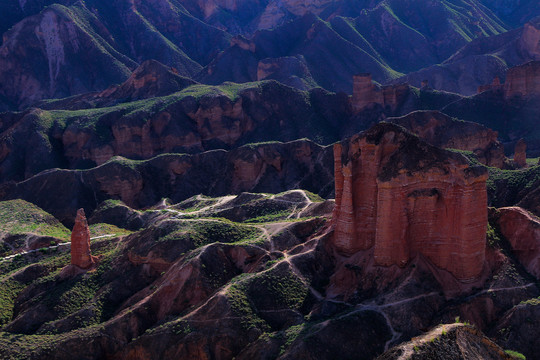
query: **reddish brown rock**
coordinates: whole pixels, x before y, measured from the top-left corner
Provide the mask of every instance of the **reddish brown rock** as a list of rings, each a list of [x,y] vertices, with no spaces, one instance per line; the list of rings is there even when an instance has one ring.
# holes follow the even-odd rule
[[[335,229],[333,245],[339,253],[349,256],[363,250],[374,249],[375,264],[383,266],[399,265],[404,266],[413,258],[421,254],[438,267],[448,271],[461,281],[475,280],[482,272],[485,256],[485,237],[487,226],[487,197],[486,186],[487,174],[485,169],[469,166],[467,160],[460,155],[433,147],[393,124],[380,123],[365,133],[355,136],[348,143],[335,145],[336,191],[336,207],[333,218]]]
[[[374,105],[379,105],[384,108],[389,107],[391,111],[395,111],[399,104],[401,104],[406,98],[409,93],[410,87],[406,84],[402,84],[386,86],[381,87],[373,83],[371,74],[356,74],[353,79],[353,86],[352,107],[354,112],[359,112]]]
[[[526,159],[526,152],[527,146],[526,142],[522,139],[520,139],[516,144],[514,152],[514,160],[515,164],[521,168],[522,168],[527,166]]]
[[[502,235],[509,241],[516,256],[529,272],[540,279],[540,219],[536,217],[520,207],[507,207],[498,210],[497,221]]]
[[[499,90],[503,88],[503,86],[500,81],[500,77],[496,76],[491,84],[483,85],[479,86],[477,92],[478,94],[486,91]]]
[[[71,237],[71,264],[83,269],[90,269],[96,262],[97,258],[91,255],[90,244],[90,233],[84,209],[78,209],[77,215]]]
[[[540,61],[532,61],[522,65],[514,67],[508,70],[506,77],[506,81],[504,85],[505,97],[510,98],[516,96],[521,96],[526,97],[532,95],[540,95]]]
[[[414,133],[430,144],[442,148],[450,148],[474,152],[480,162],[486,165],[501,168],[504,166],[506,158],[504,154],[504,149],[502,145],[498,140],[498,133],[484,126],[477,123],[457,120],[438,111],[416,111],[402,117],[396,118],[389,118],[388,121],[402,126]]]
[[[530,21],[524,25],[522,34],[519,40],[519,46],[520,50],[527,54],[530,59],[540,60],[540,27],[538,23],[534,21]]]

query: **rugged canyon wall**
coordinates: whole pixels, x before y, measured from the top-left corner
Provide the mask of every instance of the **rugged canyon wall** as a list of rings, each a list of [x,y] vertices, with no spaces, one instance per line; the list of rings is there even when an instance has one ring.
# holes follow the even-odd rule
[[[505,97],[510,98],[516,96],[521,96],[525,97],[533,95],[540,95],[540,61],[532,61],[522,65],[509,69],[507,73],[507,78],[504,87]]]
[[[90,244],[90,233],[84,209],[79,209],[76,217],[74,226],[71,237],[71,264],[77,266],[82,269],[87,269],[93,266],[97,259],[91,255]]]
[[[540,95],[540,61],[531,61],[522,65],[516,66],[509,69],[506,74],[506,80],[504,84],[501,83],[499,77],[495,77],[491,84],[478,86],[478,94],[487,91],[503,91],[505,99],[509,99],[517,96],[522,97],[536,96]],[[539,38],[540,40],[540,30],[537,30]]]
[[[367,73],[355,75],[353,78],[353,88],[352,105],[353,111],[357,113],[371,106],[378,105],[382,106],[384,109],[388,107],[391,111],[395,111],[399,105],[405,101],[410,92],[410,88],[408,84],[403,84],[384,86],[379,86],[372,81],[372,75]]]
[[[450,148],[474,152],[480,162],[486,165],[501,168],[504,166],[506,160],[503,146],[498,140],[498,132],[494,131],[489,128],[474,122],[462,121],[456,119],[437,111],[416,111],[402,117],[390,118],[387,121],[401,125],[430,144],[442,148]]]
[[[497,210],[496,219],[502,235],[510,242],[513,251],[518,259],[532,275],[540,280],[540,219],[527,211],[520,207],[505,207]]]
[[[484,265],[487,222],[487,196],[486,187],[487,173],[484,168],[469,166],[465,158],[460,155],[431,146],[394,124],[381,123],[368,131],[334,147],[335,165],[336,207],[333,215],[334,231],[332,244],[341,255],[350,256],[360,251],[374,249],[375,265],[386,266],[396,265],[403,266],[417,255],[423,255],[438,267],[448,271],[458,279],[465,282],[476,279],[482,271]]]

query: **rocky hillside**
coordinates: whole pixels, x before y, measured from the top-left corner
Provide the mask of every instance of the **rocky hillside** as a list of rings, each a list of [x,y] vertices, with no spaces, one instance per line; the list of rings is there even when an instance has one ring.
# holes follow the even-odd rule
[[[7,0],[0,3],[0,253],[0,359],[58,360],[239,359],[538,359],[540,306],[540,129],[540,8],[534,0],[112,0]]]
[[[420,0],[396,1],[318,1],[306,3],[295,1],[219,1],[203,2],[191,0],[178,1],[158,0],[142,3],[133,3],[123,0],[107,3],[100,1],[22,1],[8,0],[1,5],[3,39],[0,54],[0,108],[26,108],[40,99],[65,97],[91,91],[101,91],[128,78],[134,69],[145,60],[154,59],[175,69],[181,75],[210,84],[219,84],[225,81],[243,82],[276,79],[301,89],[320,86],[332,91],[351,91],[354,73],[372,72],[378,82],[387,82],[409,72],[440,63],[474,39],[490,39],[507,31],[511,27],[477,1],[432,1],[428,7]]]
[[[419,71],[410,73],[394,81],[395,83],[406,82],[419,87],[422,81],[427,80],[434,88],[466,95],[476,94],[479,86],[491,83],[494,78],[498,77],[504,82],[508,69],[534,60],[540,60],[540,17],[537,17],[520,28],[497,35],[473,40],[447,59],[441,64],[426,67]]]
[[[441,266],[437,259],[417,254],[414,242],[399,243],[412,256],[398,265],[377,264],[372,249],[343,253],[335,239],[342,232],[347,198],[344,184],[342,194],[335,204],[306,191],[294,190],[273,195],[249,193],[220,197],[195,196],[180,202],[165,199],[151,208],[136,210],[119,201],[104,201],[96,211],[88,211],[90,228],[109,226],[109,234],[91,236],[91,251],[95,261],[91,271],[77,270],[66,247],[57,247],[24,254],[0,261],[0,284],[2,288],[0,350],[1,358],[66,359],[83,354],[85,359],[197,358],[252,359],[333,359],[337,353],[346,358],[372,359],[382,354],[383,359],[410,352],[420,358],[430,358],[441,351],[455,353],[457,358],[469,358],[475,354],[496,359],[508,359],[503,350],[482,335],[486,332],[507,350],[517,350],[534,360],[538,331],[524,319],[535,316],[540,291],[513,242],[504,236],[503,210],[487,224],[487,208],[471,207],[475,211],[484,211],[488,237],[478,237],[484,244],[482,257],[475,265],[481,265],[481,274],[471,283]],[[444,181],[422,175],[444,169],[471,177],[483,175],[461,155],[432,147],[395,124],[381,124],[352,140],[350,150],[356,141],[373,145],[381,155],[380,178],[390,180],[398,176],[409,176],[419,180],[420,187],[440,186]],[[419,206],[438,205],[430,200],[434,196],[417,190],[413,193]],[[353,180],[354,196],[370,207],[371,192],[361,193]],[[389,158],[399,156],[409,175],[402,173]],[[409,217],[411,229],[430,225]],[[113,226],[130,228],[117,237]],[[394,346],[412,339],[412,343],[390,350]],[[434,251],[445,245],[432,242]],[[455,324],[464,320],[474,326]],[[429,232],[422,232],[427,237],[439,235]],[[406,225],[396,222],[394,229]],[[343,171],[336,167],[336,177]],[[454,201],[456,207],[467,206]]]

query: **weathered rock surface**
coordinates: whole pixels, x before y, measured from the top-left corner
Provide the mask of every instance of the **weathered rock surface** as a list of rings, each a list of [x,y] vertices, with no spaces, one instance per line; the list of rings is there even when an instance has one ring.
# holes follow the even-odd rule
[[[540,61],[532,61],[523,65],[514,67],[508,70],[504,87],[505,97],[510,98],[517,96],[526,97],[534,95],[540,95]],[[538,30],[539,38],[540,39],[540,30]]]
[[[520,168],[526,167],[527,166],[526,157],[527,159],[526,152],[527,146],[526,142],[522,139],[520,139],[516,144],[514,150],[514,163]]]
[[[380,124],[343,144],[338,144],[334,146],[336,189],[336,206],[333,219],[335,225],[333,243],[338,252],[349,256],[361,251],[374,248],[375,264],[383,266],[404,266],[413,258],[421,254],[426,257],[438,267],[447,270],[460,280],[467,281],[476,279],[482,271],[485,257],[487,218],[487,194],[486,190],[487,170],[477,167],[470,167],[463,156],[432,147],[394,124]]]
[[[528,151],[531,157],[535,157],[540,155],[540,133],[537,126],[537,115],[540,109],[539,95],[518,96],[507,98],[503,89],[496,89],[492,91],[487,91],[470,97],[466,97],[459,99],[452,103],[441,107],[440,111],[450,116],[460,119],[479,123],[498,132],[500,140],[505,147],[505,153],[510,156],[513,152],[516,141],[522,138],[527,142]]]
[[[137,67],[126,81],[119,85],[113,85],[102,91],[98,92],[93,92],[58,100],[50,100],[38,102],[35,106],[45,110],[50,109],[69,109],[73,110],[100,107],[108,107],[123,103],[169,95],[182,90],[197,83],[195,81],[179,75],[176,69],[162,64],[155,60],[147,60]]]
[[[378,360],[416,359],[421,360],[441,359],[450,360],[473,359],[506,360],[513,359],[510,355],[506,354],[502,348],[488,338],[480,331],[469,325],[457,324],[451,325],[441,325],[425,334],[415,338],[411,341],[396,347],[376,358]]]
[[[539,359],[538,349],[540,345],[540,332],[537,325],[537,321],[540,317],[540,299],[536,298],[521,303],[509,310],[499,321],[490,335],[498,344],[507,349],[516,349],[528,359]]]
[[[382,106],[384,108],[389,108],[391,112],[395,112],[398,107],[404,103],[408,96],[411,88],[406,84],[394,85],[385,86],[381,87],[373,83],[371,74],[360,74],[354,76],[353,83],[352,108],[354,112],[359,112],[371,106],[378,105]]]
[[[71,264],[83,269],[91,268],[96,262],[97,258],[91,255],[90,244],[90,233],[84,209],[78,209],[74,227],[71,236]]]
[[[388,121],[402,126],[430,144],[442,148],[448,148],[471,151],[475,154],[480,162],[486,165],[494,167],[502,168],[505,163],[504,148],[498,140],[498,133],[484,126],[471,122],[466,122],[457,120],[437,111],[416,111],[399,118],[389,118]]]
[[[40,1],[42,6],[7,31],[0,52],[0,80],[1,86],[0,95],[16,108],[24,108],[41,99],[65,97],[91,91],[100,91],[126,80],[137,65],[148,59],[155,59],[178,70],[181,76],[194,76],[201,68],[201,64],[206,65],[219,49],[228,45],[230,36],[224,32],[194,18],[178,4],[159,0],[148,1],[143,4],[122,0],[110,4],[94,1],[88,3],[71,1]],[[54,3],[40,13],[41,7]]]
[[[529,272],[540,280],[540,219],[519,207],[498,208],[496,216],[498,225],[502,234],[510,243],[514,253],[519,260]]]
[[[410,73],[393,81],[395,83],[406,82],[414,86],[420,86],[422,80],[427,79],[434,89],[454,92],[466,95],[472,95],[480,91],[500,89],[501,86],[491,82],[496,76],[502,81],[507,80],[503,87],[508,97],[520,94],[526,95],[533,91],[538,91],[538,80],[526,80],[525,76],[537,76],[537,71],[533,66],[522,67],[526,62],[539,61],[540,17],[532,20],[520,28],[492,36],[478,38],[463,47],[441,64],[426,67],[418,71]],[[517,69],[509,69],[513,67]]]
[[[161,201],[159,210],[144,212],[150,214],[143,229],[125,237],[94,241],[91,249],[102,257],[96,271],[79,273],[66,277],[53,275],[63,255],[47,254],[42,266],[13,274],[24,288],[13,301],[13,314],[0,338],[0,358],[16,358],[68,360],[85,351],[88,359],[206,358],[241,359],[301,358],[330,360],[339,357],[372,359],[391,347],[413,337],[438,324],[453,321],[456,316],[475,324],[483,331],[491,331],[497,319],[521,302],[538,296],[540,292],[498,249],[487,248],[486,255],[489,270],[486,283],[473,283],[467,293],[446,298],[443,289],[456,280],[449,272],[442,278],[435,276],[434,265],[423,257],[416,257],[406,268],[370,266],[373,253],[361,260],[335,255],[328,219],[332,202],[310,202],[307,192],[296,190],[275,195],[244,193],[236,197],[211,198],[198,196],[173,206]],[[489,356],[481,340],[473,351],[470,344],[479,339],[463,334],[456,337],[462,347],[454,347],[452,331],[449,327],[439,340],[417,345],[424,354],[437,355],[437,349],[429,346],[439,344],[451,354],[478,354],[482,359]],[[235,221],[250,221],[264,214],[274,215],[275,222],[242,224],[216,218],[224,215]],[[28,340],[47,340],[28,347]],[[130,210],[124,218],[129,222],[135,212]],[[520,352],[522,347],[507,346]],[[74,298],[82,292],[89,295]],[[6,274],[3,266],[0,275]]]
[[[332,155],[330,147],[324,147],[307,140],[301,140],[288,143],[273,143],[242,147],[229,151],[219,150],[190,155],[175,154],[163,155],[144,162],[131,161],[123,158],[116,158],[98,167],[86,171],[74,170],[53,170],[39,174],[25,182],[4,186],[2,198],[27,198],[53,214],[62,221],[71,223],[76,210],[83,207],[90,215],[102,201],[109,199],[121,200],[130,207],[143,208],[155,205],[163,198],[169,198],[176,203],[198,194],[217,196],[248,191],[276,193],[295,188],[302,188],[328,197],[333,191]]]
[[[536,166],[523,169],[515,170],[511,170],[504,172],[492,172],[489,182],[491,183],[488,191],[489,205],[496,208],[518,206],[540,217],[540,167]]]

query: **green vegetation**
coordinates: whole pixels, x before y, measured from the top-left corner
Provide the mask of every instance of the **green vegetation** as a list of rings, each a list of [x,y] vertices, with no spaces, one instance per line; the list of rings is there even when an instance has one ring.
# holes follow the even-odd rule
[[[487,235],[486,233],[487,241],[490,247],[494,248],[499,244],[500,247],[502,236],[498,230],[493,226],[489,223],[488,222]]]
[[[518,352],[511,350],[505,350],[505,353],[509,355],[513,358],[519,360],[526,360],[526,357],[522,354]]]
[[[9,235],[16,234],[34,234],[44,236],[51,236],[66,240],[70,237],[70,231],[61,224],[56,218],[42,210],[36,206],[23,200],[11,200],[9,201],[0,202],[0,219],[1,231]]]
[[[460,150],[461,149],[446,148],[446,150],[463,155],[468,161],[470,165],[475,166],[486,166],[479,162],[477,157],[472,151]]]
[[[210,206],[215,205],[218,201],[218,199],[212,198],[201,195],[197,195],[185,200],[180,203],[173,206],[172,208],[186,213],[194,212]]]
[[[304,191],[306,195],[310,200],[310,201],[315,202],[323,202],[326,200],[320,196],[309,191]]]
[[[523,301],[519,304],[527,305],[540,306],[540,297],[536,298],[532,298],[528,300],[524,301]]]
[[[101,223],[99,224],[94,224],[89,226],[90,230],[91,237],[97,237],[106,235],[123,236],[128,235],[132,233],[132,231],[126,230],[110,224]]]
[[[119,255],[119,250],[116,246],[116,242],[103,241],[107,245],[102,247],[93,254],[101,256],[96,270],[86,273],[85,276],[78,276],[59,283],[57,281],[56,276],[59,270],[52,272],[47,276],[37,280],[36,283],[46,287],[50,284],[54,284],[45,294],[41,301],[57,315],[57,319],[61,319],[75,314],[83,309],[90,309],[91,316],[73,316],[72,320],[76,322],[78,328],[97,324],[106,320],[111,316],[114,310],[107,301],[108,295],[114,290],[109,285],[110,279],[104,278],[111,269],[113,260]]]
[[[265,291],[270,293],[273,300],[279,306],[297,310],[301,307],[308,293],[307,286],[296,276],[290,272],[283,274],[276,274],[277,270],[271,270],[257,275],[251,280],[265,286]]]
[[[530,166],[535,166],[539,165],[539,163],[540,157],[535,157],[537,158],[527,158],[526,161],[529,167]]]
[[[521,192],[527,192],[539,186],[540,182],[540,165],[526,169],[520,170],[502,170],[495,168],[489,168],[489,176],[487,183],[488,192],[492,193],[492,205],[498,207],[500,199],[497,196],[497,190],[499,187],[503,188],[507,202],[514,203],[514,197]]]
[[[232,243],[248,243],[256,240],[262,235],[262,231],[256,227],[239,224],[225,219],[201,219],[196,221],[181,221],[174,225],[157,241],[172,241],[189,238],[193,243],[196,248],[217,242]]]
[[[13,305],[16,298],[24,286],[18,282],[13,280],[7,280],[0,283],[0,326],[1,326],[11,321],[13,313]]]
[[[248,223],[265,223],[284,220],[289,216],[291,212],[288,210],[276,210],[275,212],[271,212],[264,215],[262,215],[247,219],[245,222]]]
[[[242,317],[242,324],[244,328],[248,330],[252,328],[260,328],[265,330],[269,329],[265,321],[257,316],[255,310],[246,293],[246,287],[245,283],[237,283],[231,285],[227,291],[228,300],[233,311],[236,315]]]

